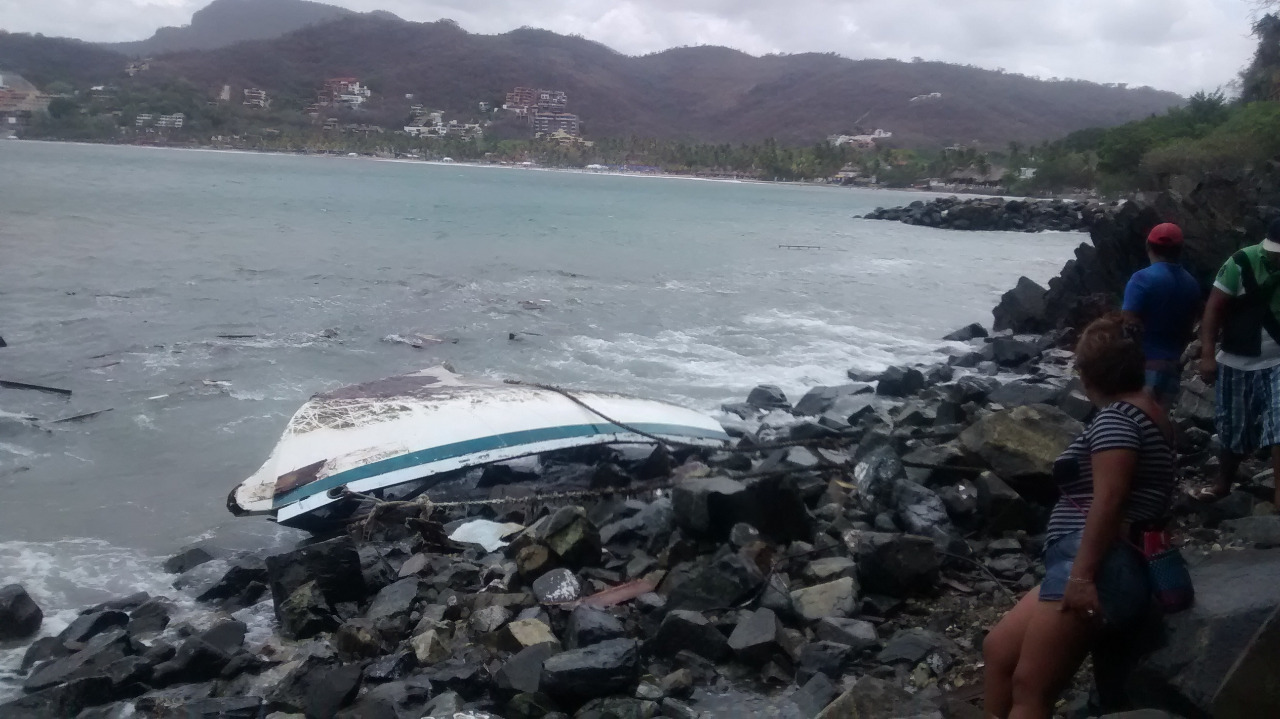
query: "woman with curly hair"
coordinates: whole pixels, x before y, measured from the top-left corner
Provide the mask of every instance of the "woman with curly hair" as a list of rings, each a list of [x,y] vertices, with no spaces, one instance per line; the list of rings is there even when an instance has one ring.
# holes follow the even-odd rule
[[[985,715],[1002,719],[1047,718],[1091,648],[1105,633],[1129,626],[1151,608],[1152,594],[1140,545],[1142,532],[1162,523],[1168,512],[1175,483],[1175,455],[1172,426],[1159,404],[1144,389],[1145,361],[1139,328],[1127,324],[1118,312],[1095,321],[1083,331],[1076,349],[1076,369],[1088,397],[1099,409],[1089,426],[1056,461],[1053,474],[1061,495],[1051,514],[1044,547],[1045,577],[1041,585],[1030,592],[991,630],[985,641]]]

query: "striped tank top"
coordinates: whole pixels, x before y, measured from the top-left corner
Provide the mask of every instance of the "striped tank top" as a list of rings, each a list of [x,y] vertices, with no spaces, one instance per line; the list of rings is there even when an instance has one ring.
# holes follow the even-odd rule
[[[1141,409],[1129,402],[1116,402],[1099,411],[1087,429],[1077,437],[1055,463],[1054,474],[1062,495],[1052,511],[1046,539],[1052,540],[1084,529],[1087,513],[1093,502],[1093,472],[1091,458],[1093,454],[1110,450],[1131,450],[1137,452],[1138,459],[1124,508],[1124,519],[1132,523],[1156,520],[1165,516],[1169,509],[1175,484],[1175,452],[1158,425]]]

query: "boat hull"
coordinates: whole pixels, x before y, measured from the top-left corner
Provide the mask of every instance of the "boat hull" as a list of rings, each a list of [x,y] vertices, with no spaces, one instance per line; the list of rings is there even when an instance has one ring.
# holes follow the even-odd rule
[[[345,490],[366,493],[458,470],[545,452],[595,445],[654,441],[635,430],[668,440],[708,447],[722,446],[729,438],[715,420],[700,413],[664,403],[607,393],[573,392],[582,405],[556,391],[536,387],[462,378],[441,367],[342,389],[313,398],[293,416],[281,440],[261,469],[238,486],[228,498],[228,508],[235,514],[270,514],[283,524],[305,523],[307,515],[339,502]]]

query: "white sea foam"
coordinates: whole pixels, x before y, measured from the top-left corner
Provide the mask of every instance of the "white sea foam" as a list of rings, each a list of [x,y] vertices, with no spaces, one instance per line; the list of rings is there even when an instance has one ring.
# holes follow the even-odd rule
[[[31,457],[36,455],[35,450],[10,443],[0,442],[0,452],[6,453],[23,457]]]
[[[878,371],[892,364],[939,361],[938,351],[950,343],[915,339],[908,330],[898,334],[887,329],[850,324],[831,313],[791,313],[773,310],[744,316],[738,326],[666,330],[652,335],[622,334],[609,339],[579,335],[564,340],[564,354],[544,359],[550,370],[581,375],[615,386],[623,382],[628,390],[683,401],[707,408],[729,399],[740,399],[753,386],[760,383],[778,384],[788,395],[798,396],[812,386],[847,383],[847,370]]]
[[[173,597],[181,612],[189,611],[191,601],[171,586],[172,577],[163,573],[156,558],[97,539],[67,539],[53,542],[0,542],[0,575],[6,583],[18,583],[24,587],[45,613],[39,636],[54,635],[60,631],[86,606],[142,591],[158,596]],[[0,702],[18,691],[16,669],[26,648],[22,647],[0,650]]]

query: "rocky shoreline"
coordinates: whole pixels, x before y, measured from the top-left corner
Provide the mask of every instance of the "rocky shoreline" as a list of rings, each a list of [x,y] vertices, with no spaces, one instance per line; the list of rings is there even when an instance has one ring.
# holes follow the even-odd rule
[[[1037,559],[1052,492],[1051,464],[1092,411],[1070,372],[1072,332],[1115,299],[1129,273],[1144,265],[1144,232],[1158,221],[1179,221],[1188,236],[1187,261],[1202,279],[1280,210],[1279,166],[1238,178],[1212,178],[1109,206],[952,200],[913,204],[901,221],[958,229],[1023,229],[1086,222],[1092,234],[1047,290],[1024,277],[995,310],[994,337],[977,324],[948,335],[948,353],[930,366],[895,367],[873,377],[851,372],[849,385],[813,388],[795,402],[767,384],[722,409],[735,447],[719,451],[650,446],[576,452],[476,470],[475,484],[502,504],[379,507],[375,517],[282,551],[238,552],[205,542],[164,563],[175,579],[170,597],[134,595],[87,608],[62,631],[42,631],[42,611],[19,585],[0,588],[0,647],[27,647],[16,677],[23,692],[0,706],[2,717],[416,719],[423,717],[626,719],[753,716],[878,719],[979,718],[983,634],[1042,574]],[[1060,716],[1085,717],[1134,706],[1160,708],[1151,717],[1263,716],[1279,705],[1266,657],[1280,650],[1280,520],[1271,504],[1275,479],[1255,457],[1245,464],[1246,481],[1228,497],[1206,503],[1179,492],[1173,529],[1196,579],[1197,605],[1105,646],[1094,659],[1096,681],[1083,671],[1059,708]],[[1201,486],[1216,467],[1213,390],[1188,374],[1175,414],[1183,484]],[[538,500],[534,488],[586,490],[572,499]]]
[[[277,553],[234,553],[207,543],[189,548],[164,564],[174,575],[174,597],[131,596],[91,607],[57,635],[38,637],[40,610],[17,585],[0,589],[0,641],[30,642],[21,666],[22,695],[0,706],[1,717],[397,718],[491,716],[506,719],[761,716],[800,718],[978,717],[982,634],[1042,573],[1036,560],[1051,494],[1045,492],[1053,461],[1091,411],[1070,373],[1071,353],[1056,347],[1063,334],[993,336],[976,324],[952,334],[950,355],[931,367],[896,367],[874,377],[851,373],[850,385],[814,388],[793,404],[776,387],[759,386],[741,403],[724,407],[735,449],[711,452],[678,447],[597,450],[490,467],[480,479],[490,497],[518,498],[497,506],[389,506],[335,534]],[[1189,717],[1209,715],[1215,688],[1280,596],[1280,559],[1261,551],[1242,573],[1255,579],[1250,602],[1223,608],[1222,594],[1239,586],[1201,582],[1201,607],[1168,619],[1164,638],[1131,675],[1128,695]],[[1269,477],[1208,505],[1184,498],[1177,506],[1179,532],[1200,573],[1230,573],[1246,547],[1280,547],[1280,517],[1271,516]],[[1211,468],[1212,392],[1189,381],[1178,414],[1183,469],[1192,481]],[[505,547],[454,541],[458,527],[490,530],[504,524]],[[576,500],[517,499],[547,486],[594,489],[597,495]],[[1082,677],[1063,711],[1084,717],[1090,681]],[[1224,664],[1186,668],[1211,636]],[[252,632],[239,616],[255,608],[270,619],[271,632]],[[196,609],[179,613],[176,598],[195,602]],[[628,491],[669,480],[663,491]]]
[[[1112,207],[1096,201],[1082,201],[1019,199],[1010,200],[998,197],[967,199],[952,196],[929,201],[917,200],[904,207],[878,208],[865,215],[862,219],[896,221],[906,224],[954,230],[1040,232],[1047,231],[1086,231],[1095,225]]]

